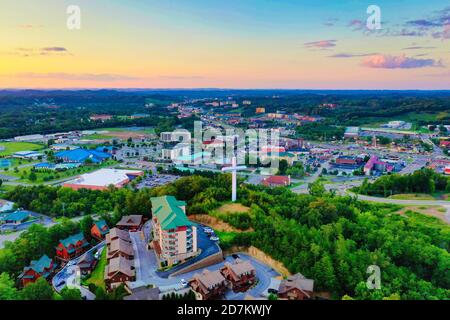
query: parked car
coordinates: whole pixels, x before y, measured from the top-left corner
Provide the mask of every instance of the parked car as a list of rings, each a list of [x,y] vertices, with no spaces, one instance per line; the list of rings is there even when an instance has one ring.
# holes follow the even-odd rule
[[[238,254],[232,254],[232,258],[235,259],[235,260],[240,258]]]
[[[64,280],[60,282],[56,285],[56,287],[60,287],[66,284],[65,280]]]
[[[219,241],[220,240],[219,237],[215,236],[211,236],[210,239],[210,240],[215,241]]]
[[[214,233],[214,232],[215,231],[210,228],[205,228],[203,229],[205,233],[209,234]]]
[[[180,282],[183,287],[187,287],[188,286],[188,282],[184,279],[183,280],[182,278]]]

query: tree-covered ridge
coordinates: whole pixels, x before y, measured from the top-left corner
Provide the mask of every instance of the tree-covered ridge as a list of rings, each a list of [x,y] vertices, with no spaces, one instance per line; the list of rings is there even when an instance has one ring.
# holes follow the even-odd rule
[[[430,194],[437,192],[450,191],[450,180],[449,178],[430,169],[422,169],[406,175],[395,174],[382,176],[372,183],[370,184],[366,179],[361,186],[354,188],[354,191],[365,195],[380,196],[384,197],[397,194],[410,193],[423,193]]]
[[[204,107],[204,103],[200,102],[193,103],[191,99],[225,99],[231,96],[237,101],[248,100],[252,101],[252,107],[239,108],[244,118],[255,116],[255,106],[264,106],[267,112],[281,111],[322,117],[327,119],[326,125],[314,124],[299,129],[298,133],[308,139],[328,139],[332,136],[340,137],[344,125],[361,125],[374,122],[382,122],[400,118],[413,122],[417,126],[426,125],[431,123],[435,125],[450,124],[450,95],[448,91],[340,91],[268,90],[115,90],[4,90],[0,91],[0,139],[13,137],[18,134],[51,133],[64,131],[126,126],[152,126],[163,131],[172,130],[175,125],[192,126],[192,120],[179,119],[165,108],[172,103],[191,100],[192,105]],[[89,117],[94,114],[109,114],[116,117],[106,122],[90,121]],[[144,113],[151,117],[137,119],[128,119],[120,116],[135,114]],[[325,134],[320,131],[326,130]]]
[[[250,227],[255,231],[236,233],[234,239],[221,244],[227,248],[234,245],[253,245],[283,263],[292,273],[299,272],[315,280],[315,289],[330,292],[335,299],[352,297],[358,299],[446,299],[450,298],[450,256],[448,251],[450,247],[450,228],[436,219],[409,212],[404,216],[396,214],[397,207],[363,202],[351,197],[339,197],[328,193],[319,185],[311,185],[311,195],[298,195],[285,188],[268,188],[260,186],[240,185],[238,197],[239,201],[252,209],[247,213],[242,213],[234,218],[223,218],[237,229],[246,230]],[[230,177],[226,175],[199,176],[195,175],[182,178],[171,184],[145,191],[118,190],[112,189],[105,191],[67,191],[63,188],[39,187],[13,190],[8,195],[10,199],[15,199],[29,209],[47,204],[49,210],[54,210],[63,198],[67,205],[79,206],[86,198],[89,204],[83,204],[84,208],[90,208],[90,213],[100,213],[112,209],[112,217],[105,215],[106,219],[116,219],[132,212],[149,214],[151,204],[146,201],[152,196],[169,194],[187,202],[188,213],[207,214],[228,200],[230,196]],[[43,253],[41,248],[33,247],[35,251],[22,256],[22,251],[26,251],[25,244],[33,241],[27,230],[15,243],[0,251],[0,273],[6,271],[11,274],[15,274],[32,259]],[[366,289],[367,269],[371,265],[378,265],[381,269],[381,290],[370,290]],[[3,259],[20,256],[14,270],[10,270],[10,261]]]

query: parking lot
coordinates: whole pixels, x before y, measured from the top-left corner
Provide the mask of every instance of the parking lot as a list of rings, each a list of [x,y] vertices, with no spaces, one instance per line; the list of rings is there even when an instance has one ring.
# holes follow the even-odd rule
[[[163,273],[158,270],[157,262],[154,250],[147,250],[147,236],[142,238],[139,233],[130,233],[132,240],[135,253],[136,280],[135,285],[139,286],[151,284],[160,288],[161,292],[167,292],[173,290],[182,290],[186,287],[182,283],[192,278],[194,274],[200,273],[205,269],[212,271],[218,270],[223,267],[225,262],[231,262],[235,259],[231,256],[227,256],[224,261],[207,267],[179,275],[171,275],[177,267],[170,271],[172,272]],[[228,290],[224,298],[228,300],[239,300],[244,298],[248,294],[255,297],[260,297],[269,286],[272,278],[280,275],[269,266],[254,258],[244,253],[238,253],[238,257],[243,260],[249,260],[256,270],[256,274],[258,282],[255,286],[244,293],[235,293],[230,290]],[[204,232],[202,227],[198,225],[198,233],[199,245],[202,249],[202,258],[215,253],[219,250],[216,242],[209,239],[208,234]],[[146,234],[150,232],[149,223],[144,228]],[[187,267],[187,264],[183,264],[181,268]]]
[[[147,188],[151,188],[160,186],[168,184],[173,182],[179,179],[181,177],[179,176],[172,175],[166,174],[155,174],[143,179],[137,186],[138,189]]]
[[[0,233],[5,232],[11,232],[24,230],[31,226],[31,225],[35,223],[38,224],[49,225],[52,223],[52,219],[49,217],[41,214],[26,210],[20,210],[29,213],[30,217],[30,219],[20,224],[15,224],[7,223],[0,225]]]

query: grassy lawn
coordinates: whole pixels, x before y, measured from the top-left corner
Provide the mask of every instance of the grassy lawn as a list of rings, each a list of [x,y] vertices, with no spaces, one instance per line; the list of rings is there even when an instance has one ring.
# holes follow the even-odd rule
[[[139,130],[135,131],[130,130],[127,128],[122,128],[116,127],[118,128],[105,128],[99,129],[100,131],[119,132],[137,132],[145,134],[155,134],[155,130],[154,128],[146,127],[140,127]]]
[[[239,233],[237,232],[229,232],[217,231],[215,230],[216,235],[218,236],[221,242],[229,242],[233,240],[236,236]]]
[[[219,208],[216,210],[220,213],[224,213],[226,214],[231,213],[245,213],[249,211],[251,209],[239,203],[228,203],[223,205]]]
[[[4,173],[8,175],[19,177],[21,182],[33,183],[38,184],[45,182],[49,182],[62,179],[78,176],[78,175],[90,172],[106,167],[117,164],[117,162],[113,160],[108,160],[101,164],[97,165],[90,165],[82,166],[78,168],[70,169],[62,171],[53,171],[49,170],[35,171],[36,177],[36,181],[30,181],[29,176],[31,171],[31,167],[20,168],[16,170],[10,169]]]
[[[93,135],[89,135],[83,136],[84,141],[85,140],[108,140],[113,138],[112,136],[101,134],[91,134]]]
[[[106,254],[107,250],[104,248],[101,255],[100,259],[97,264],[97,265],[89,277],[83,280],[82,283],[84,285],[94,284],[98,287],[105,289],[104,275],[104,271],[107,263]]]
[[[0,196],[4,193],[6,193],[14,189],[16,187],[11,185],[6,185],[2,184],[2,186],[0,188]]]
[[[390,199],[409,200],[435,200],[435,199],[432,195],[426,194],[397,194],[389,197]]]
[[[390,199],[409,200],[448,200],[448,193],[441,193],[425,194],[420,193],[416,194],[399,194],[393,195],[389,197]]]
[[[304,182],[295,182],[297,183],[293,183],[287,188],[292,189],[298,187],[304,184]]]
[[[24,142],[0,142],[0,147],[2,147],[6,149],[0,151],[0,156],[8,156],[20,151],[32,151],[39,150],[44,148],[44,146],[39,144]]]
[[[417,123],[415,122],[422,121],[431,122],[445,118],[448,114],[447,112],[431,113],[422,113],[412,112],[404,114],[397,116],[382,119],[378,118],[368,118],[365,120],[366,124],[360,127],[369,127],[376,128],[383,124],[387,123],[388,121],[401,120],[408,122]],[[414,130],[414,124],[412,129]]]

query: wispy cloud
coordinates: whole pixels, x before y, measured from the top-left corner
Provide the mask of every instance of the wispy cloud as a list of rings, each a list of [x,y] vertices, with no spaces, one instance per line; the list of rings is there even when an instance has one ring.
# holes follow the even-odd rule
[[[450,39],[450,6],[443,9],[436,11],[428,17],[419,19],[410,20],[406,21],[405,26],[415,28],[414,32],[421,34],[423,36],[430,36],[436,39],[440,39],[445,40]]]
[[[45,47],[40,49],[42,50],[40,51],[45,52],[68,52],[68,50],[66,48],[62,47]]]
[[[353,31],[357,31],[365,29],[367,29],[366,25],[362,20],[358,19],[352,19],[347,25],[347,27],[350,27]]]
[[[444,40],[450,39],[450,23],[444,26],[442,31],[437,31],[433,33],[432,32],[432,37],[436,39],[438,39],[440,38]]]
[[[390,37],[432,37],[432,38],[445,40],[450,39],[450,7],[446,7],[446,8],[432,12],[431,14],[425,17],[419,17],[414,19],[406,20],[396,25],[392,25],[389,27],[385,27],[390,24],[383,20],[382,23],[382,29],[376,30],[369,30],[363,20],[358,19],[354,19],[348,22],[347,27],[354,31],[362,32],[365,36]]]
[[[144,78],[125,75],[115,74],[105,74],[75,73],[19,73],[14,75],[14,76],[18,78],[37,79],[50,79],[61,80],[84,81],[88,81],[111,82],[127,80],[140,80]]]
[[[8,52],[6,53],[10,55],[15,55],[23,57],[39,56],[58,55],[71,55],[71,54],[67,48],[58,46],[51,46],[53,47],[33,48],[25,48],[27,47],[17,48],[12,51]]]
[[[441,61],[437,61],[434,59],[424,59],[409,57],[404,56],[406,55],[395,56],[379,54],[367,57],[362,61],[362,65],[366,67],[372,68],[395,69],[409,69],[413,68],[436,67],[441,67],[443,66]]]
[[[339,20],[338,18],[329,18],[323,23],[325,26],[332,27],[330,26],[335,26],[336,24]]]
[[[40,29],[45,27],[42,25],[25,24],[24,24],[17,26],[21,29]]]
[[[328,57],[335,58],[348,58],[359,57],[372,56],[378,54],[376,53],[339,53],[328,56]]]
[[[431,46],[409,46],[411,47],[406,47],[401,50],[415,50],[430,49],[434,49],[437,47]]]
[[[97,74],[93,73],[70,73],[57,72],[53,73],[20,73],[9,75],[16,78],[37,79],[66,80],[75,81],[103,82],[135,81],[156,80],[183,80],[206,79],[205,77],[198,75],[161,75],[145,77],[122,74],[106,73],[101,73]]]
[[[188,80],[201,79],[205,79],[205,77],[196,75],[188,76],[169,75],[168,75],[162,75],[158,76],[159,79],[172,80]]]
[[[338,40],[319,40],[321,41],[316,41],[304,43],[305,46],[309,48],[315,48],[324,49],[334,47],[336,46],[336,41]]]

